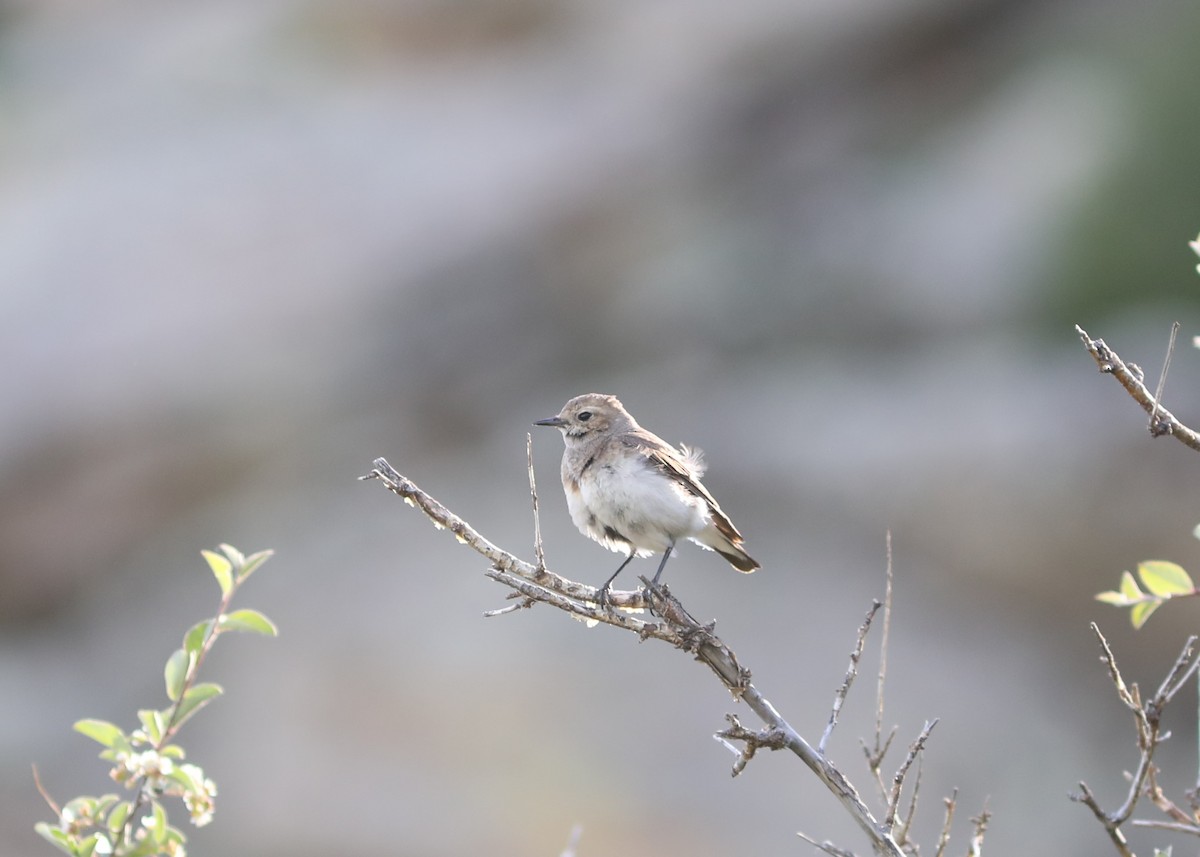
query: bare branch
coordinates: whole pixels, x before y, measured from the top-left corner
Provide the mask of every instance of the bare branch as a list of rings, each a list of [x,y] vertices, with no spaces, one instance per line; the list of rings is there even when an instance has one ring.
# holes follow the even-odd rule
[[[897,841],[904,847],[911,848],[914,853],[919,853],[916,843],[909,841],[908,836],[916,813],[923,770],[923,754],[917,757],[917,766],[910,795],[909,804],[904,816],[894,828]]]
[[[714,738],[720,740],[738,755],[732,770],[732,776],[737,777],[760,748],[764,747],[771,750],[783,749],[787,746],[784,734],[779,730],[769,728],[754,732],[744,728],[735,714],[726,714],[730,727],[715,734]],[[743,747],[739,752],[729,741],[743,741]]]
[[[894,727],[886,741],[882,741],[882,729],[884,705],[884,688],[887,669],[887,656],[890,631],[890,621],[893,593],[893,561],[891,531],[886,532],[886,580],[883,622],[880,647],[880,665],[877,682],[877,694],[874,755],[869,755],[873,767],[878,767],[887,751],[895,732]]]
[[[863,651],[867,634],[874,616],[883,603],[875,600],[859,628],[855,646],[850,656],[850,660],[844,680],[836,693],[827,726],[818,744],[817,751],[823,755],[826,751],[827,744],[836,726],[840,712],[853,681],[857,677],[858,667]]]
[[[956,805],[957,799],[957,789],[955,789],[950,797],[944,799],[945,813],[943,825],[939,837],[934,857],[944,857],[945,850],[949,842]]]
[[[982,852],[983,841],[987,826],[990,820],[991,814],[986,807],[986,801],[985,806],[980,815],[972,818],[973,831],[968,850],[969,857],[978,857]]]
[[[1195,836],[1200,836],[1200,825],[1187,822],[1173,822],[1157,820],[1144,820],[1136,819],[1131,822],[1134,826],[1159,829],[1188,834]]]
[[[1131,817],[1142,794],[1147,795],[1157,808],[1174,820],[1170,822],[1134,820],[1130,823],[1139,826],[1156,826],[1177,825],[1169,828],[1182,832],[1196,827],[1195,820],[1165,796],[1157,782],[1157,769],[1152,760],[1158,746],[1167,736],[1161,732],[1160,718],[1165,707],[1198,667],[1195,655],[1196,635],[1189,638],[1153,697],[1144,704],[1136,685],[1126,686],[1117,666],[1111,649],[1096,625],[1092,623],[1093,630],[1101,644],[1104,660],[1119,698],[1134,713],[1139,751],[1138,766],[1134,773],[1128,776],[1129,789],[1122,806],[1110,813],[1103,810],[1087,785],[1080,782],[1080,793],[1072,795],[1072,799],[1087,806],[1104,827],[1119,854],[1125,857],[1132,855],[1121,828]]]
[[[61,817],[61,807],[56,803],[42,784],[36,764],[31,766],[33,777],[37,791],[53,811],[57,817]]]
[[[405,501],[421,510],[438,528],[447,529],[492,564],[485,574],[536,602],[548,604],[585,621],[605,623],[638,634],[641,639],[656,638],[690,653],[711,669],[735,698],[744,701],[765,724],[772,743],[777,742],[797,755],[839,801],[869,839],[876,854],[891,857],[905,857],[889,829],[877,821],[844,774],[803,739],[751,682],[750,671],[740,665],[731,649],[716,636],[712,624],[702,626],[664,586],[647,587],[661,621],[647,622],[617,608],[641,608],[646,606],[642,592],[611,592],[609,606],[597,606],[597,590],[523,561],[487,540],[465,521],[390,466],[384,458],[375,459],[373,471],[361,479],[377,479]]]
[[[532,607],[535,601],[528,597],[520,597],[519,593],[515,592],[509,594],[508,599],[520,599],[517,603],[511,604],[505,607],[483,612],[484,617],[489,618],[507,614]]]
[[[532,434],[527,432],[527,459],[528,477],[532,501],[534,528],[534,539],[535,557],[537,561],[537,567],[539,571],[544,571],[546,567],[540,524],[539,506],[532,452]]]
[[[1130,849],[1123,833],[1118,825],[1112,823],[1108,815],[1099,804],[1095,796],[1086,783],[1081,781],[1079,785],[1079,793],[1070,795],[1070,799],[1088,807],[1104,828],[1118,853],[1122,857],[1136,857]]]
[[[905,778],[911,766],[922,750],[938,720],[936,718],[926,723],[922,731],[910,746],[907,756],[893,777],[891,793],[888,802],[888,808],[885,817],[885,825],[891,827],[894,823],[900,800]]]
[[[1084,329],[1076,325],[1077,332],[1102,373],[1113,375],[1135,401],[1153,418],[1150,428],[1153,435],[1170,434],[1192,449],[1200,451],[1200,434],[1189,428],[1162,406],[1158,398],[1145,387],[1140,371],[1135,372],[1131,364],[1127,364],[1100,339],[1092,339]]]
[[[1139,731],[1148,727],[1139,701],[1136,697],[1137,689],[1135,684],[1132,692],[1123,680],[1112,651],[1106,639],[1095,622],[1091,622],[1090,627],[1097,638],[1103,650],[1101,660],[1106,666],[1119,698],[1138,717]]]
[[[1187,640],[1181,652],[1150,703],[1153,713],[1158,714],[1188,680],[1200,664],[1200,659],[1194,660],[1195,646],[1199,638],[1195,635],[1191,635]]]

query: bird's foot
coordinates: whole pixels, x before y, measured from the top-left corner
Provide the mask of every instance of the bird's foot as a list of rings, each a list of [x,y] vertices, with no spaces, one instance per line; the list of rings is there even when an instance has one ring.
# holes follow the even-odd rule
[[[645,608],[652,616],[662,618],[658,610],[655,609],[655,602],[663,597],[663,593],[665,587],[660,588],[658,584],[654,581],[646,582],[644,577],[643,580],[644,585],[641,590]]]

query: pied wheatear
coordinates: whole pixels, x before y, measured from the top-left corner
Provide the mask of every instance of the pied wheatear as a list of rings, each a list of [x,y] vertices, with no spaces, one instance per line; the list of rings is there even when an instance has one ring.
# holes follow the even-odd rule
[[[561,429],[565,443],[561,474],[570,516],[581,532],[613,551],[629,554],[600,590],[599,599],[603,604],[614,580],[633,557],[664,553],[652,582],[656,585],[677,542],[685,538],[721,554],[735,569],[749,574],[761,566],[743,550],[743,537],[699,479],[706,469],[700,450],[681,445],[678,450],[638,424],[615,396],[600,394],[586,394],[569,400],[558,415],[534,423]]]

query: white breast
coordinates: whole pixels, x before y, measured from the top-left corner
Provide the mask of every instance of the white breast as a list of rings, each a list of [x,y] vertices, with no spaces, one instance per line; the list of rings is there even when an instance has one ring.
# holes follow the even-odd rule
[[[640,556],[663,551],[673,542],[696,535],[706,527],[709,517],[707,504],[687,491],[682,485],[653,468],[644,457],[631,455],[615,458],[607,464],[594,464],[584,472],[578,493],[567,489],[568,507],[573,521],[582,532],[613,550],[623,552],[628,550],[626,541],[636,548]],[[617,539],[606,528],[620,535]]]

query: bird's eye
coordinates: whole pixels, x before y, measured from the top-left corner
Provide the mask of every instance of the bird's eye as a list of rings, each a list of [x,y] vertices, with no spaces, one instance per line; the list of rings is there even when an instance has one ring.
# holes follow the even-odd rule
[[[583,411],[578,414],[578,418],[580,422],[586,422],[591,419],[592,415],[591,411]]]

